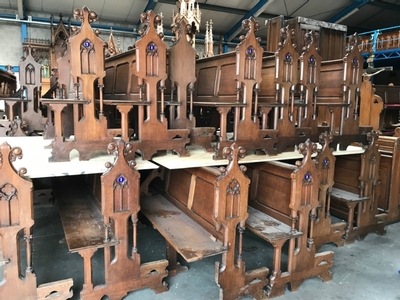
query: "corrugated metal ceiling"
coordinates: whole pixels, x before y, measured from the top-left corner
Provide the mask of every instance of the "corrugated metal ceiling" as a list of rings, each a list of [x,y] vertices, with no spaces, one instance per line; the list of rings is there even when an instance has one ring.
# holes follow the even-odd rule
[[[354,11],[352,15],[344,19],[340,24],[349,25],[349,32],[358,31],[358,32],[399,25],[400,13],[400,0],[338,0],[332,1],[310,0],[269,0],[269,4],[258,18],[263,28],[266,17],[281,15],[290,18],[301,16],[319,20],[328,21],[339,14],[345,15],[345,10],[357,6],[358,10]],[[26,15],[39,13],[48,15],[50,14],[57,15],[62,12],[65,17],[72,16],[73,10],[85,5],[98,14],[100,22],[115,22],[130,27],[136,27],[141,14],[149,2],[154,4],[156,13],[162,12],[164,16],[164,28],[169,29],[172,10],[177,11],[176,0],[151,0],[117,0],[113,1],[107,0],[26,0],[19,2],[24,2],[24,11]],[[204,32],[206,20],[212,19],[214,24],[214,34],[219,35],[224,35],[243,18],[244,14],[258,4],[260,0],[200,0],[199,4],[202,12],[202,24],[201,31]],[[18,13],[18,0],[0,0],[0,10],[4,13]]]

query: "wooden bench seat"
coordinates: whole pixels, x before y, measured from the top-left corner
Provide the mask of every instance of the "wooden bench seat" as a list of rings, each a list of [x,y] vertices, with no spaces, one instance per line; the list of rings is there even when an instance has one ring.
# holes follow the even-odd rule
[[[156,230],[157,229],[170,245],[172,245],[179,254],[188,262],[193,262],[211,256],[221,254],[227,252],[228,247],[223,245],[221,241],[218,240],[214,237],[206,230],[161,195],[156,195],[142,201],[142,210],[151,222]],[[196,238],[192,239],[194,235]]]
[[[313,219],[315,218],[318,205],[318,194],[320,179],[320,173],[314,165],[311,156],[316,149],[316,145],[307,140],[306,144],[301,144],[299,148],[304,157],[302,162],[295,165],[282,162],[274,162],[251,164],[247,165],[248,170],[247,174],[251,179],[251,191],[249,201],[249,217],[246,221],[246,227],[258,236],[271,243],[274,248],[272,266],[273,270],[269,278],[268,297],[275,297],[284,294],[286,285],[290,282],[291,290],[296,291],[305,279],[318,276],[324,281],[331,280],[331,274],[329,270],[333,264],[333,251],[328,251],[317,254],[313,240]],[[287,270],[282,270],[282,247],[287,241],[289,245]]]
[[[363,202],[369,200],[369,197],[367,196],[361,196],[358,194],[353,193],[348,191],[342,190],[334,187],[332,190],[331,196],[340,201],[348,203],[355,202]]]
[[[70,252],[78,252],[85,249],[94,248],[102,248],[106,246],[116,245],[119,242],[114,239],[114,235],[111,229],[108,233],[108,239],[105,235],[105,224],[100,210],[99,203],[96,203],[93,195],[85,184],[85,176],[68,176],[66,177],[57,177],[52,180],[53,188],[53,192],[57,202],[67,244]]]
[[[377,187],[379,184],[379,175],[380,155],[376,141],[378,136],[374,131],[369,135],[370,143],[362,155],[355,155],[337,156],[335,166],[334,186],[331,196],[331,211],[332,215],[340,218],[346,220],[347,224],[345,239],[346,243],[352,243],[357,237],[363,239],[369,232],[376,232],[381,235],[385,233],[384,227],[387,214],[379,212],[378,206]]]
[[[178,271],[177,252],[189,263],[213,255],[222,254],[222,263],[215,262],[215,280],[220,288],[220,299],[237,299],[242,296],[248,295],[260,300],[264,295],[264,288],[267,284],[268,268],[264,267],[246,272],[244,262],[242,258],[243,236],[245,221],[248,215],[247,208],[249,179],[242,172],[238,164],[238,157],[244,156],[244,150],[234,144],[229,148],[225,148],[223,152],[229,160],[228,167],[219,169],[207,167],[186,169],[164,170],[161,181],[154,181],[153,185],[162,195],[142,197],[141,204],[143,213],[166,240],[167,254],[170,275],[174,275]]]
[[[250,206],[248,208],[249,216],[246,222],[246,228],[253,233],[262,238],[267,240],[268,242],[273,243],[279,240],[287,241],[289,239],[299,237],[304,233],[297,231],[293,231],[291,227],[268,215]]]

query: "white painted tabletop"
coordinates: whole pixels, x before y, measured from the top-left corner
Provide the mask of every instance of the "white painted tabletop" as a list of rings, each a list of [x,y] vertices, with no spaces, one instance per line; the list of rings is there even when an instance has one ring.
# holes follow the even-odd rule
[[[186,157],[180,157],[169,150],[165,156],[156,156],[151,159],[154,162],[169,169],[178,169],[207,166],[214,166],[227,165],[229,161],[225,159],[219,160],[212,159],[213,153],[207,153],[203,148],[195,147],[188,147],[190,156]],[[299,152],[294,150],[295,151],[286,152],[276,155],[263,155],[247,154],[244,158],[239,160],[239,164],[262,162],[281,160],[301,159],[303,156]],[[363,148],[354,146],[350,146],[345,150],[332,152],[336,156],[341,155],[360,154],[364,152]]]
[[[36,178],[53,177],[73,175],[102,173],[106,171],[105,163],[109,162],[113,163],[115,156],[107,154],[105,150],[103,154],[95,154],[89,161],[79,161],[78,154],[76,151],[72,151],[70,156],[71,160],[68,162],[49,162],[48,160],[51,155],[51,147],[45,148],[51,144],[52,140],[44,140],[43,137],[30,136],[26,137],[0,137],[0,143],[6,142],[12,147],[20,147],[23,152],[23,159],[17,159],[13,164],[17,170],[23,167],[27,169],[27,173],[26,176],[30,178]],[[140,157],[136,158],[136,170],[157,169],[157,165],[149,161],[143,161]]]

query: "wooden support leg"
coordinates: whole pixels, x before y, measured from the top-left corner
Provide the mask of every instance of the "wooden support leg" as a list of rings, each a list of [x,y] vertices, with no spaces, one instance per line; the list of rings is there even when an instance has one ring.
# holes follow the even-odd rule
[[[160,168],[153,170],[141,184],[140,187],[140,195],[145,196],[151,196],[151,194],[149,191],[149,185],[154,179],[158,177],[162,179],[163,179],[164,175],[164,168]]]
[[[84,261],[84,281],[83,288],[81,292],[81,296],[86,293],[93,291],[92,269],[91,260],[91,259],[93,255],[97,250],[96,248],[89,248],[91,249],[86,249],[79,251],[79,253],[82,257]]]
[[[180,264],[177,260],[177,253],[175,249],[173,248],[171,244],[166,241],[166,257],[168,261],[168,265],[167,269],[169,273],[169,276],[174,276],[178,274],[179,272],[183,272],[188,270],[189,269],[185,266],[180,265]]]
[[[268,296],[272,295],[276,296],[283,295],[285,286],[280,287],[274,287],[275,280],[281,277],[282,272],[281,270],[282,252],[282,248],[284,244],[287,240],[283,240],[273,241],[270,243],[272,244],[274,248],[273,261],[273,269],[271,275],[269,279],[269,283],[266,291]]]
[[[349,211],[348,214],[348,218],[347,222],[348,222],[344,237],[346,240],[350,240],[350,242],[354,241],[354,239],[351,239],[350,236],[351,234],[351,237],[354,230],[353,222],[354,220],[354,214],[355,208],[358,203],[347,203]]]

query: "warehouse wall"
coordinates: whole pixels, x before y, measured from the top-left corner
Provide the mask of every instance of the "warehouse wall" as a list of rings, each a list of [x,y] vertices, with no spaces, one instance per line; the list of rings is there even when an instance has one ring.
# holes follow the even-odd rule
[[[7,65],[18,66],[22,55],[22,31],[20,22],[0,20],[0,37],[1,41],[6,41],[6,43],[2,43],[3,47],[0,47],[0,65]],[[27,38],[50,40],[51,38],[50,24],[37,24],[33,23],[27,23]],[[126,33],[115,31],[113,33],[116,44],[119,40],[120,47],[123,52],[125,51],[136,42],[137,35],[133,33]],[[204,44],[200,41],[196,41],[196,51],[201,56],[204,51]],[[104,41],[108,42],[110,31],[104,29],[100,31],[100,36]],[[102,25],[123,27],[123,24],[119,24],[107,22],[103,22]],[[44,19],[49,20],[50,16],[45,14],[37,14],[33,17],[45,18]],[[165,41],[168,46],[172,46],[172,39],[166,36]],[[218,42],[214,42],[214,54],[218,54]],[[234,51],[235,45],[229,46],[229,51]],[[53,19],[58,20],[58,16]]]
[[[21,25],[20,23],[12,22],[8,22],[0,21],[0,38],[1,42],[0,53],[0,65],[8,65],[17,66],[21,59],[22,54],[22,50],[21,43],[22,45]]]

